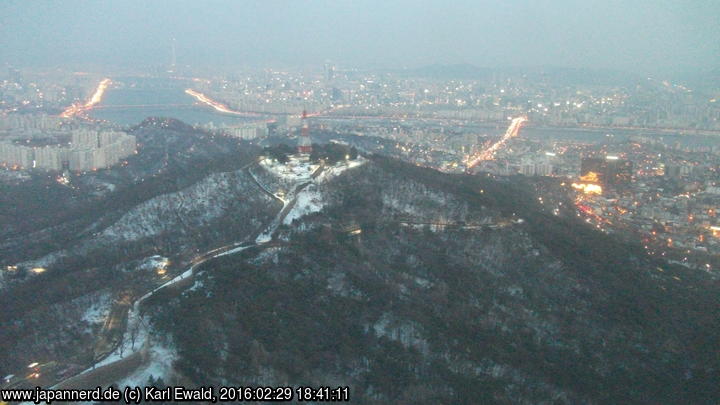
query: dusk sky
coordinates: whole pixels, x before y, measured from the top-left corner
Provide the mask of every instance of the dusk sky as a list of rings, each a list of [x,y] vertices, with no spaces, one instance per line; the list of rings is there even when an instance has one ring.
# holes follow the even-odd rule
[[[143,1],[131,0],[93,1],[45,1],[1,0],[0,8],[0,62],[21,66],[28,65],[48,67],[65,65],[100,64],[129,67],[158,65],[169,61],[171,38],[176,37],[178,63],[194,66],[321,66],[327,59],[341,66],[397,68],[439,64],[466,63],[484,67],[533,66],[592,67],[656,73],[714,69],[720,66],[720,3],[714,0],[602,0],[579,1],[569,0],[538,1],[524,0],[494,1],[471,0],[447,1]]]

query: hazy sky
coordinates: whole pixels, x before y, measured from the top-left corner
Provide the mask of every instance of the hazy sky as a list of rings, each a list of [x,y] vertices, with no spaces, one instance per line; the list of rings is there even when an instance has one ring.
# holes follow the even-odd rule
[[[599,67],[645,72],[669,72],[720,67],[720,0],[516,0],[312,1],[289,0],[285,1],[152,0],[60,1],[0,0],[0,62],[18,65],[106,64],[125,66],[150,66],[169,61],[171,37],[177,38],[178,63],[194,65],[252,65],[256,66],[321,65],[328,59],[341,66],[380,67],[415,67],[430,64],[468,63],[486,67],[523,66]]]

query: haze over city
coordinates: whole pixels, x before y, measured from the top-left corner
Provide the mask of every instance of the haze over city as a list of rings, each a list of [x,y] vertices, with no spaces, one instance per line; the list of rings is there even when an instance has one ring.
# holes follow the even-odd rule
[[[652,1],[541,1],[519,0],[502,2],[462,0],[449,4],[441,1],[316,1],[308,2],[260,1],[111,1],[107,2],[63,1],[34,2],[7,0],[0,3],[0,61],[15,65],[52,66],[92,64],[128,67],[143,67],[167,62],[172,38],[176,38],[178,63],[207,67],[212,65],[283,66],[304,66],[316,64],[327,59],[352,67],[397,68],[439,64],[469,64],[485,67],[547,66],[616,69],[640,73],[666,74],[685,73],[692,69],[710,70],[720,64],[720,3],[710,0],[692,1],[674,0]]]

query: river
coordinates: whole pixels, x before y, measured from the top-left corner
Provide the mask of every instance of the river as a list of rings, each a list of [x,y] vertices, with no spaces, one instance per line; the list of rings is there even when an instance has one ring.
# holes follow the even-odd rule
[[[208,106],[199,104],[193,97],[185,93],[185,89],[193,87],[191,80],[153,78],[112,78],[114,84],[106,92],[101,102],[88,113],[91,118],[98,119],[125,126],[136,125],[146,118],[153,116],[175,118],[189,124],[207,124],[211,122],[215,124],[237,125],[257,120],[253,118],[237,116],[221,113]]]
[[[222,113],[209,106],[198,103],[194,97],[185,93],[186,89],[193,88],[193,82],[189,80],[165,78],[121,77],[112,79],[113,84],[106,92],[101,102],[89,112],[90,117],[107,121],[124,126],[136,125],[146,118],[153,116],[175,118],[190,124],[212,124],[238,125],[259,120],[258,118],[246,117]],[[665,144],[702,145],[718,145],[718,136],[684,135],[645,130],[606,129],[556,128],[535,127],[530,122],[527,127],[521,128],[520,135],[529,139],[542,140],[551,140],[590,143],[610,143],[627,141],[632,135],[641,135],[662,140]],[[466,131],[501,136],[507,128],[480,123],[476,124],[468,122],[461,125]]]

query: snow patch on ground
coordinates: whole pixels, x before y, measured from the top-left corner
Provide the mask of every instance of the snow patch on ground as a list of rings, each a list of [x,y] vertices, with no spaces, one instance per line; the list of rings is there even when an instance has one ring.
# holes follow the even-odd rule
[[[68,255],[65,250],[61,250],[59,251],[53,252],[40,258],[19,263],[17,263],[17,267],[24,267],[28,268],[41,267],[47,268],[52,266],[57,260]],[[30,274],[34,274],[31,271]]]
[[[151,376],[155,380],[162,378],[166,385],[168,384],[173,368],[173,362],[178,358],[176,350],[168,345],[162,344],[158,342],[154,342],[149,345],[148,352],[149,359],[146,363],[129,376],[118,382],[118,387],[122,390],[126,387],[133,387],[138,386],[142,387],[147,385]]]
[[[92,367],[79,374],[86,373],[98,367],[113,363],[129,356],[141,350],[149,337],[147,321],[141,318],[138,309],[138,302],[137,300],[132,310],[128,314],[127,326],[122,338],[122,342],[118,346],[111,354],[101,361],[97,363]],[[135,338],[133,344],[133,334]]]
[[[142,260],[142,262],[138,265],[137,270],[154,270],[162,268],[166,268],[169,264],[169,259],[166,257],[158,255],[154,255],[146,258]]]
[[[426,279],[419,277],[414,277],[414,280],[416,284],[423,288],[428,288],[432,286],[433,284],[432,282]]]
[[[100,362],[96,363],[94,367],[98,367],[118,361],[142,349],[143,346],[148,343],[149,333],[147,321],[141,317],[139,309],[140,304],[159,290],[192,276],[194,268],[194,266],[188,270],[138,299],[133,305],[131,311],[129,311],[126,329],[123,335],[122,342],[111,354]],[[94,368],[84,370],[81,374],[86,373]],[[134,344],[133,341],[133,334],[134,336]]]
[[[254,258],[250,259],[250,262],[257,265],[270,262],[277,264],[278,262],[278,254],[279,248],[274,247],[270,247],[263,250],[258,254]]]
[[[283,201],[283,206],[276,216],[265,230],[256,237],[255,243],[259,245],[267,243],[272,240],[272,236],[277,228],[280,224],[280,219],[283,213],[287,208],[291,201],[294,197],[294,190],[288,197],[288,199]]]
[[[255,241],[256,244],[262,244],[270,242],[272,239],[271,234],[267,232],[264,232],[257,237]]]
[[[196,280],[194,284],[187,290],[190,291],[196,291],[196,290],[204,288],[204,284],[203,280]]]
[[[81,319],[86,322],[90,324],[95,324],[103,322],[107,317],[110,311],[112,303],[110,293],[105,293],[99,297],[97,302],[95,302],[86,310]]]
[[[311,184],[300,192],[297,196],[296,203],[284,219],[283,224],[287,225],[291,224],[293,220],[298,219],[308,214],[321,211],[324,206],[322,195],[315,185]]]

